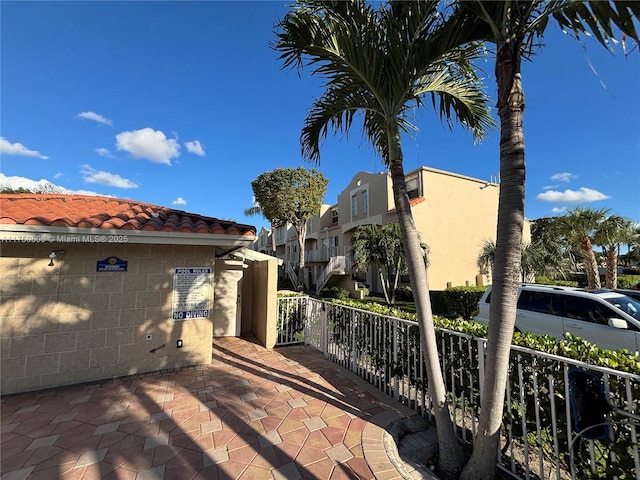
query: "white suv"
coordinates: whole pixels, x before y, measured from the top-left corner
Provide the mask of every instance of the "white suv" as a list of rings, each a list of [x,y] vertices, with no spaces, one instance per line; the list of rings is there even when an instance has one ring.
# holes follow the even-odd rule
[[[565,333],[570,333],[601,347],[614,350],[627,349],[631,352],[640,351],[640,303],[624,295],[610,291],[596,290],[591,291],[569,287],[522,284],[518,290],[516,322],[516,330],[519,331],[562,338]],[[479,301],[479,314],[473,319],[488,326],[491,295],[491,285]]]

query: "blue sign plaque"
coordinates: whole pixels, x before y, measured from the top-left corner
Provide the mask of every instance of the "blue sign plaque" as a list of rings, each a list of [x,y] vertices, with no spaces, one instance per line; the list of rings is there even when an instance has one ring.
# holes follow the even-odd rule
[[[127,261],[119,259],[118,257],[108,257],[103,260],[97,261],[97,265],[96,272],[120,272],[127,271]]]

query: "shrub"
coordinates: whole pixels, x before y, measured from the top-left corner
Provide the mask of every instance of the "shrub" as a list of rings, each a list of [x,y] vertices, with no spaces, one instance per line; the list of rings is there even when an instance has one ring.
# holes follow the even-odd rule
[[[443,298],[449,314],[456,317],[460,317],[466,320],[471,320],[478,310],[478,303],[487,287],[465,286],[458,286],[445,289],[443,293]]]
[[[550,277],[540,275],[536,277],[536,284],[547,285],[552,285],[572,287],[577,287],[579,283],[577,280],[565,279],[554,279]]]
[[[295,290],[294,286],[290,279],[288,278],[279,278],[278,280],[278,284],[277,286],[278,290]]]
[[[320,294],[322,297],[343,300],[350,298],[350,293],[348,289],[342,287],[334,286],[327,289],[323,289]]]
[[[618,278],[618,288],[627,289],[637,284],[640,280],[640,275],[619,275]]]
[[[406,285],[402,285],[402,286],[397,287],[395,291],[395,299],[399,301],[414,301],[413,293],[411,287]]]

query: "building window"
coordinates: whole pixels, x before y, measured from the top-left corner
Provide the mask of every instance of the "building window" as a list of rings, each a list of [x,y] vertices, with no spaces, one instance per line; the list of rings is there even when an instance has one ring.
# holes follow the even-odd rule
[[[352,195],[351,199],[351,203],[352,217],[356,217],[358,212],[358,208],[357,195]]]
[[[363,215],[369,214],[368,213],[368,191],[366,190],[365,189],[362,193],[362,211]]]
[[[332,224],[337,224],[339,220],[338,215],[338,209],[336,208],[337,209],[333,209],[331,213],[331,220]]]
[[[418,175],[411,176],[406,179],[406,183],[407,193],[410,199],[415,198],[420,196],[420,184]]]

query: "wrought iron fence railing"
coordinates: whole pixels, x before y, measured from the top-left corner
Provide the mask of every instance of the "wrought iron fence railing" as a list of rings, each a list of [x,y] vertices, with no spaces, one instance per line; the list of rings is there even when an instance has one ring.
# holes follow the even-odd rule
[[[512,346],[500,446],[497,456],[497,467],[517,479],[599,479],[640,480],[640,456],[638,444],[640,429],[640,376],[594,365],[522,347]],[[305,343],[321,351],[326,358],[350,370],[426,418],[431,416],[431,403],[426,379],[417,323],[305,297],[288,297],[279,299],[278,344]],[[487,372],[484,364],[486,339],[440,329],[437,333],[440,350],[440,359],[453,415],[460,437],[471,444],[477,429],[482,384]]]

